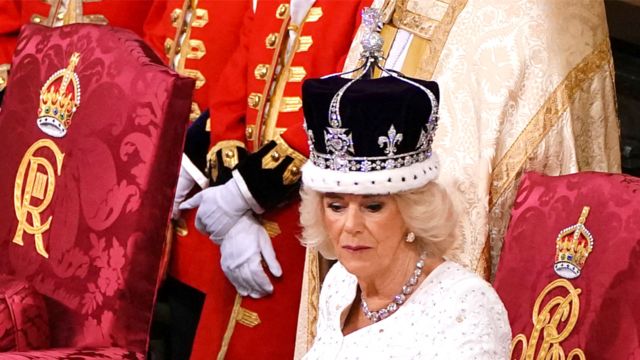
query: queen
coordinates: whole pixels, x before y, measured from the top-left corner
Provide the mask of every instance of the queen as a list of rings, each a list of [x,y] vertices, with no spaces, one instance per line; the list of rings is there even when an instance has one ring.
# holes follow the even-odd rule
[[[505,308],[492,287],[480,277],[444,257],[454,244],[453,230],[457,220],[456,211],[447,193],[436,181],[440,167],[438,156],[430,149],[438,120],[438,84],[392,74],[383,78],[350,80],[338,76],[307,80],[303,85],[303,103],[311,155],[302,170],[301,210],[302,240],[305,245],[319,250],[324,257],[338,260],[326,276],[321,289],[316,339],[304,359],[508,359],[511,335]]]

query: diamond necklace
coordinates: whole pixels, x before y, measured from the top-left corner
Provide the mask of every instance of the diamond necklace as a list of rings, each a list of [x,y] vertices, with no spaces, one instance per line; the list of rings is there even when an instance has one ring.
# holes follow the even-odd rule
[[[405,303],[407,296],[411,294],[414,290],[414,288],[417,283],[420,276],[421,276],[424,265],[424,260],[426,257],[426,252],[422,252],[419,259],[416,263],[414,271],[402,288],[401,292],[395,296],[393,300],[385,307],[376,311],[370,311],[363,294],[361,292],[361,308],[364,314],[371,322],[375,323],[386,318],[395,312],[401,305]]]

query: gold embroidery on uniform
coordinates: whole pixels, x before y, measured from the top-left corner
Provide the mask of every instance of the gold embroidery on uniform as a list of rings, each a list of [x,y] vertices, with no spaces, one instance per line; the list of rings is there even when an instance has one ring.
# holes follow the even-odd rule
[[[207,9],[197,8],[195,10],[195,15],[191,23],[191,26],[198,28],[202,28],[207,24],[209,20],[208,11]]]
[[[546,359],[565,359],[570,360],[576,358],[585,360],[584,351],[578,348],[572,350],[566,357],[561,344],[572,332],[578,320],[580,307],[579,295],[582,289],[576,289],[567,279],[557,279],[546,286],[536,299],[532,314],[532,319],[534,327],[528,339],[523,333],[519,334],[513,338],[511,349],[511,359],[518,344],[522,344],[522,353],[519,360]],[[541,308],[542,303],[547,295],[556,289],[563,289],[567,292],[566,296],[556,296],[552,298]],[[561,322],[566,324],[559,326]],[[539,340],[543,342],[538,345]]]
[[[306,71],[303,66],[291,66],[289,69],[288,77],[288,81],[291,82],[300,82],[305,78],[307,74]]]
[[[17,229],[12,242],[23,247],[23,232],[33,235],[37,253],[46,258],[49,256],[44,246],[43,235],[50,227],[54,216],[50,216],[43,224],[41,220],[41,214],[50,205],[55,189],[55,175],[60,176],[64,155],[52,140],[42,139],[33,143],[25,153],[19,166],[15,181],[14,194],[14,208],[18,223]],[[47,158],[33,156],[40,149],[49,149],[56,158],[56,171]],[[31,201],[32,197],[40,200],[38,205],[33,205]],[[32,223],[28,224],[28,215],[30,215]],[[40,168],[44,169],[45,173],[39,172]]]
[[[173,27],[178,28],[179,24],[179,20],[181,19],[182,11],[181,9],[176,8],[171,12],[170,17],[171,23]]]
[[[257,312],[254,312],[239,306],[236,318],[237,322],[245,326],[252,328],[260,324],[261,321]]]
[[[280,104],[279,111],[282,112],[295,112],[299,110],[302,106],[302,101],[300,97],[282,97]]]
[[[261,218],[260,222],[263,227],[268,234],[270,238],[273,238],[281,234],[281,230],[277,222],[269,221]]]
[[[188,42],[189,46],[187,54],[187,58],[190,59],[201,59],[206,53],[206,48],[204,42],[200,40],[194,39],[190,39]]]
[[[236,166],[239,161],[238,152],[237,148],[245,148],[245,144],[243,142],[235,140],[225,140],[217,143],[214,147],[210,149],[206,156],[207,166],[205,172],[210,174],[211,178],[216,182],[218,175],[219,166],[216,154],[220,149],[223,153],[222,156],[223,166],[232,169]]]
[[[243,297],[236,293],[234,304],[227,326],[217,358],[218,360],[222,360],[225,358],[228,347],[235,328],[236,323],[241,323],[241,324],[249,327],[253,327],[261,323],[261,321],[257,313],[241,307],[242,298]]]
[[[297,42],[298,45],[296,49],[296,52],[305,52],[309,50],[313,43],[313,40],[311,36],[299,36],[296,42]]]
[[[224,166],[231,168],[235,167],[239,163],[237,148],[245,148],[245,144],[243,142],[235,140],[226,140],[218,142],[209,152],[207,158],[214,158],[218,150],[223,150],[223,155],[222,157]]]
[[[306,159],[305,157],[290,147],[282,138],[278,136],[274,140],[277,145],[268,153],[262,158],[262,169],[272,169],[276,167],[288,156],[293,158],[294,160],[287,168],[283,175],[283,184],[290,185],[299,180],[301,174],[300,170]]]
[[[276,87],[269,98],[272,82],[275,81],[277,85],[281,75],[288,71],[288,64],[282,68],[276,80],[273,79],[277,67],[281,59],[284,55],[283,51],[286,50],[286,42],[290,20],[288,12],[287,16],[282,23],[279,33],[271,33],[267,38],[267,48],[272,49],[276,49],[273,54],[264,87],[261,95],[261,99],[268,99],[272,102],[274,99],[278,99],[278,88]],[[260,148],[260,140],[263,140],[263,134],[268,133],[269,125],[269,119],[264,119],[264,115],[266,101],[263,100],[259,105],[258,111],[256,117],[253,145],[254,149]],[[274,108],[279,109],[271,102],[268,116],[269,118]],[[272,47],[270,45],[272,41]]]
[[[591,80],[594,74],[611,61],[609,42],[606,38],[569,73],[550,95],[538,111],[532,118],[504,155],[497,163],[493,172],[489,204],[491,210],[504,193],[506,188],[519,176],[528,157],[534,152],[550,130],[558,123],[561,114],[566,111],[572,100],[587,82]]]
[[[315,22],[319,20],[323,15],[323,12],[321,7],[312,7],[309,11],[306,17],[305,16],[304,22]]]
[[[225,358],[232,335],[236,324],[237,314],[240,308],[240,305],[242,301],[242,297],[238,294],[236,294],[234,304],[227,326],[221,345],[221,347],[217,356],[217,360],[222,360]]]

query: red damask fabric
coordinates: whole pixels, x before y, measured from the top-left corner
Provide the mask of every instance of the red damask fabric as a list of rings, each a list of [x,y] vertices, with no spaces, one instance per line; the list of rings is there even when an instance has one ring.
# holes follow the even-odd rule
[[[0,352],[11,351],[23,351],[35,349],[49,348],[49,326],[46,308],[42,296],[24,281],[8,276],[0,275]]]
[[[640,179],[625,175],[589,172],[556,177],[530,173],[523,176],[513,210],[494,284],[507,309],[514,337],[522,334],[515,347],[512,359],[521,359],[520,354],[528,348],[537,357],[541,352],[563,354],[568,358],[571,351],[581,349],[588,359],[640,359],[640,253]],[[554,271],[556,252],[556,238],[562,230],[577,223],[584,206],[589,206],[590,210],[584,225],[591,234],[594,241],[593,249],[586,260],[578,278],[566,280],[575,291],[566,286],[556,286],[540,299],[538,308],[534,309],[535,301],[548,284],[560,278]],[[534,322],[544,325],[538,331],[534,331]],[[537,342],[531,333],[539,335]],[[569,296],[571,290],[578,296]]]
[[[25,25],[19,38],[0,118],[0,139],[4,152],[0,167],[0,273],[27,280],[45,298],[51,329],[51,347],[69,348],[92,347],[118,347],[144,354],[158,280],[165,235],[181,157],[184,133],[190,109],[193,80],[181,77],[167,68],[141,39],[130,31],[105,26],[77,24],[53,29],[35,25]],[[58,71],[69,68],[75,52],[79,55],[73,68],[80,91],[73,91],[73,80],[62,92],[71,99],[79,98],[79,102],[63,137],[52,136],[42,131],[36,122],[42,112],[41,93],[46,81]],[[44,226],[49,221],[49,228],[39,230],[47,257],[37,250],[38,235],[25,229],[38,223]],[[64,81],[60,80],[52,84],[54,91],[58,91]],[[29,148],[36,150],[29,156]]]

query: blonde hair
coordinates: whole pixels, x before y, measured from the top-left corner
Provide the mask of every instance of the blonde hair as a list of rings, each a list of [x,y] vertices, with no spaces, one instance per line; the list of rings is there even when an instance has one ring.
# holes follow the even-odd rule
[[[422,187],[408,191],[391,194],[395,199],[402,217],[408,229],[416,235],[416,241],[420,241],[422,245],[429,254],[436,256],[442,256],[452,247],[455,241],[454,232],[457,222],[457,211],[447,191],[440,185],[434,182],[430,182]],[[316,249],[326,258],[335,260],[335,252],[324,225],[323,218],[324,211],[322,201],[323,193],[303,187],[300,192],[302,201],[300,207],[300,223],[302,227],[302,236],[301,241],[303,245]]]

